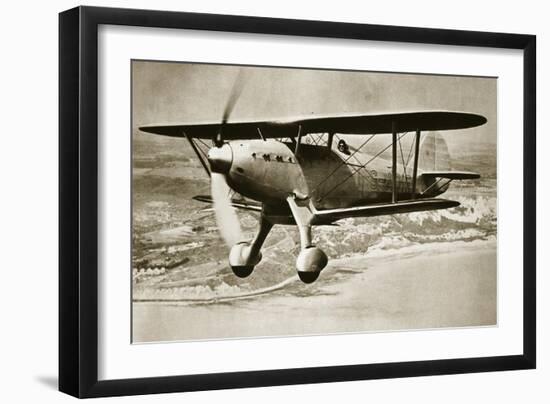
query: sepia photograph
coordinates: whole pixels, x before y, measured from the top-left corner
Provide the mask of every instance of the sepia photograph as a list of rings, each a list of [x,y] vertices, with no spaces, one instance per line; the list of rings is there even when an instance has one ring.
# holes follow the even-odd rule
[[[409,73],[212,64],[173,61],[131,60],[132,219],[132,343],[300,336],[497,326],[497,298],[497,78]]]

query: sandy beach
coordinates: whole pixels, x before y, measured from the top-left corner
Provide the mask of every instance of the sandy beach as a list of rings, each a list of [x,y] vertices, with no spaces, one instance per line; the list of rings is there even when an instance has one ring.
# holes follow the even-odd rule
[[[231,299],[208,303],[156,302],[133,302],[133,343],[187,340],[321,334],[450,327],[490,326],[497,323],[497,292],[496,240],[466,242],[437,243],[393,252],[370,253],[365,255],[331,260],[318,283],[304,288],[297,279],[289,281],[285,286],[270,292],[244,298]],[[299,291],[293,285],[299,286]]]

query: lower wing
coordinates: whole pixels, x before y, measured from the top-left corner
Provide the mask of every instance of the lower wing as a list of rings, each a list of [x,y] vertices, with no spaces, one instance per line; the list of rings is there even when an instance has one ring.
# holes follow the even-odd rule
[[[313,211],[314,218],[312,224],[320,224],[329,223],[341,219],[351,217],[367,217],[405,213],[421,211],[444,209],[460,206],[459,202],[450,200],[435,198],[430,199],[422,199],[402,201],[393,203],[383,203],[347,208],[332,209],[317,211]]]
[[[422,199],[402,201],[394,203],[381,203],[356,207],[321,210],[316,210],[310,205],[312,220],[311,224],[316,225],[326,225],[331,224],[335,221],[350,217],[369,217],[432,210],[445,209],[460,206],[459,202],[450,200],[435,198],[430,199]],[[233,207],[244,210],[262,212],[262,204],[248,200],[240,200],[232,199],[231,204]],[[213,203],[213,198],[209,195],[199,195],[192,198],[196,200],[207,203]]]
[[[246,210],[261,212],[262,210],[262,205],[259,203],[247,200],[235,199],[231,199],[231,205],[236,208]],[[213,199],[211,195],[199,195],[192,198],[198,201],[213,204]]]

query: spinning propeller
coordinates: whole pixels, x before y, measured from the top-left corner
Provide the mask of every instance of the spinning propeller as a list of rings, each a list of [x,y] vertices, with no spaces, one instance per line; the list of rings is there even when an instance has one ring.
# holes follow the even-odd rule
[[[216,147],[221,147],[223,144],[223,131],[226,124],[241,94],[244,87],[245,81],[243,72],[240,69],[231,89],[223,114],[219,132],[216,137],[213,141]]]
[[[213,141],[214,146],[208,152],[207,158],[211,168],[211,191],[216,219],[219,231],[226,244],[230,247],[243,240],[243,236],[240,224],[235,208],[231,205],[230,188],[226,180],[226,175],[230,170],[233,157],[233,153],[229,144],[224,142],[223,137],[223,132],[226,124],[242,92],[245,82],[242,70],[240,70],[234,83],[228,98],[223,114],[219,130]]]

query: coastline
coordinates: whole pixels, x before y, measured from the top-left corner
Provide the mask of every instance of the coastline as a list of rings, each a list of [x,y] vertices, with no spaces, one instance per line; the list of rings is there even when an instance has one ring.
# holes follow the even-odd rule
[[[396,249],[372,249],[364,255],[355,255],[332,260],[323,272],[324,282],[296,291],[292,278],[266,291],[257,291],[241,296],[230,296],[204,304],[188,301],[182,305],[177,302],[133,302],[133,343],[233,338],[328,334],[338,333],[482,326],[497,325],[496,263],[496,238],[486,240],[417,244]],[[279,313],[290,313],[282,320]]]

